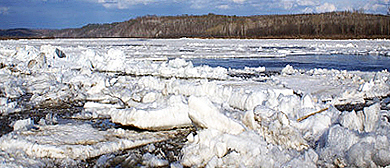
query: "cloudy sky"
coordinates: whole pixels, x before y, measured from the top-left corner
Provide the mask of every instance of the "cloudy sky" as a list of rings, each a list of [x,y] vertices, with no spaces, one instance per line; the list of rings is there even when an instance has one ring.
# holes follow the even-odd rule
[[[363,9],[367,13],[386,14],[386,4],[390,0],[0,0],[0,29],[19,28],[67,28],[80,27],[89,23],[107,23],[125,21],[139,16],[150,15],[177,15],[188,14],[199,15],[211,13],[229,15],[252,15],[275,14],[316,13],[334,11],[340,11],[356,9]]]

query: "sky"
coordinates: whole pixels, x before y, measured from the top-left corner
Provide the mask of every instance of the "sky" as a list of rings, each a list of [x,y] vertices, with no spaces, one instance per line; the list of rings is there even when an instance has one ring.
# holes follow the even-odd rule
[[[173,16],[186,14],[191,15],[202,15],[210,13],[226,15],[235,15],[239,16],[256,15],[283,14],[316,13],[363,9],[365,13],[386,14],[387,10],[386,5],[390,0],[0,0],[0,29],[21,28],[48,29],[77,28],[92,23],[104,23],[121,22],[141,16],[149,15],[168,16]]]

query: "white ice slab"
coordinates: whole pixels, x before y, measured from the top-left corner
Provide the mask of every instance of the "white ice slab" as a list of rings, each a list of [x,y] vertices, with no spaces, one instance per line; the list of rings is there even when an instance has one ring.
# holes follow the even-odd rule
[[[29,156],[41,158],[45,157],[62,159],[69,158],[78,160],[82,160],[98,156],[104,154],[136,147],[150,143],[164,140],[168,138],[168,134],[160,132],[150,133],[146,132],[141,134],[136,132],[129,131],[121,129],[112,129],[105,131],[100,131],[87,124],[79,125],[67,124],[69,125],[55,125],[39,126],[37,130],[24,130],[12,132],[0,138],[0,149],[8,153],[23,152]]]

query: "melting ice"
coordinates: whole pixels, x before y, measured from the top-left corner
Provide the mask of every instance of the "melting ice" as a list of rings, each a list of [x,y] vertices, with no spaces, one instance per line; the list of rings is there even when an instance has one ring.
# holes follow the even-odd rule
[[[48,167],[61,165],[74,166],[129,166],[136,160],[135,165],[153,167],[165,166],[180,167],[385,167],[390,165],[390,73],[386,70],[375,72],[352,71],[329,69],[297,69],[289,65],[275,73],[267,73],[267,67],[248,67],[241,69],[193,65],[189,58],[244,58],[281,57],[312,54],[318,55],[341,54],[390,56],[390,43],[386,40],[231,40],[178,39],[56,39],[52,40],[10,40],[0,41],[0,106],[2,133],[0,140],[0,167]],[[170,147],[166,143],[175,141],[177,147]],[[114,163],[117,158],[123,158],[120,163]],[[70,111],[77,106],[80,110]],[[56,109],[65,109],[60,112]]]

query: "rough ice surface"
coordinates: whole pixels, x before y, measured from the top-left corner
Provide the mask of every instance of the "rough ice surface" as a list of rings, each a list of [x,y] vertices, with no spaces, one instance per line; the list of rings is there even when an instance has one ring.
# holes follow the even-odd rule
[[[247,67],[243,69],[228,69],[220,67],[194,66],[187,58],[220,58],[277,57],[311,54],[321,55],[338,54],[373,55],[390,56],[390,44],[388,40],[270,40],[174,39],[52,39],[48,40],[0,40],[0,119],[30,113],[38,113],[6,123],[11,130],[0,136],[0,167],[52,167],[60,165],[71,166],[87,160],[96,159],[96,166],[103,166],[119,152],[149,144],[147,152],[140,154],[140,165],[151,167],[169,166],[174,167],[380,167],[390,166],[390,74],[387,70],[376,72],[350,71],[330,69],[316,69],[304,70],[288,65],[278,73],[267,75],[267,67]],[[161,154],[151,153],[160,150],[152,144],[172,139],[177,130],[195,128],[187,137],[179,158],[172,163]],[[45,110],[74,108],[82,108],[75,114],[44,114],[39,118],[35,117]],[[117,126],[106,128],[96,128],[95,121]],[[133,155],[128,155],[126,160],[132,160]]]
[[[182,98],[174,96],[170,98],[169,107],[157,110],[138,110],[133,108],[131,109],[114,109],[111,112],[110,110],[112,122],[119,123],[123,125],[130,125],[138,128],[145,129],[153,130],[166,129],[170,129],[180,127],[185,127],[192,126],[192,123],[189,117],[189,110],[188,105],[182,103]]]

